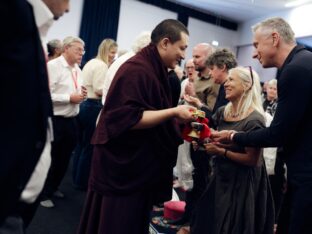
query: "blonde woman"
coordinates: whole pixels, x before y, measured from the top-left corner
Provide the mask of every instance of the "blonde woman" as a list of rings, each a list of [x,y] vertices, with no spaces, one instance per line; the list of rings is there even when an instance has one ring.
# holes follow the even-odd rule
[[[97,54],[96,58],[101,60],[105,62],[106,63],[108,67],[113,63],[115,58],[117,54],[118,48],[118,44],[112,39],[111,39],[107,38],[109,39],[104,39],[101,43],[98,50],[98,54]]]
[[[103,86],[108,68],[113,61],[117,52],[117,43],[112,39],[104,39],[99,46],[97,56],[89,61],[84,67],[82,72],[83,78],[83,85],[88,91],[87,99],[80,104],[80,111],[77,119],[78,127],[78,143],[74,152],[73,169],[73,183],[75,187],[85,190],[87,187],[89,175],[93,148],[90,142],[92,136],[95,128],[96,119],[102,107],[101,99]]]
[[[274,217],[274,210],[271,192],[263,160],[261,148],[245,147],[240,147],[236,145],[227,146],[215,143],[209,143],[204,145],[207,153],[216,155],[214,174],[206,190],[197,205],[191,225],[191,233],[198,234],[218,234],[225,233],[240,234],[244,233],[263,234],[268,234],[273,233]],[[237,67],[230,70],[229,75],[224,85],[226,97],[230,102],[224,107],[220,107],[213,117],[217,130],[224,130],[249,131],[265,127],[264,114],[261,102],[260,91],[260,85],[258,75],[250,68]],[[197,145],[193,143],[195,149],[197,149]]]

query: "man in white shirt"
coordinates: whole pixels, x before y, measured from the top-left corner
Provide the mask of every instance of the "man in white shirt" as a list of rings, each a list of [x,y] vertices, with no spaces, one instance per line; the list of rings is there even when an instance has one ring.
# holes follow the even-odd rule
[[[53,115],[54,139],[52,143],[51,158],[52,158],[51,165],[46,182],[44,187],[40,204],[45,207],[50,208],[55,206],[51,199],[53,194],[63,197],[64,196],[58,189],[59,186],[66,172],[70,159],[71,153],[76,145],[77,135],[76,122],[75,118],[79,112],[79,105],[87,95],[87,91],[82,85],[82,72],[78,65],[81,63],[82,57],[85,53],[83,40],[77,37],[66,37],[63,41],[63,52],[61,56],[48,62],[48,67],[50,82],[50,89],[52,98],[54,117]]]
[[[53,20],[58,18],[69,9],[69,0],[31,0],[27,1],[17,0],[1,2],[1,22],[10,21],[10,26],[2,28],[6,31],[6,42],[2,42],[3,48],[1,48],[3,58],[9,58],[2,69],[2,74],[4,93],[0,98],[11,105],[1,105],[3,111],[7,114],[1,118],[1,133],[6,139],[1,146],[1,168],[0,183],[3,190],[0,196],[0,233],[24,233],[25,223],[24,212],[29,213],[29,206],[34,213],[36,206],[32,205],[41,191],[50,163],[50,145],[52,129],[48,119],[52,114],[52,106],[48,83],[45,58],[43,52],[40,38],[44,37]],[[15,87],[15,96],[11,97],[9,102],[5,101],[8,96],[5,90],[10,90]],[[33,217],[28,214],[28,221]]]
[[[48,128],[46,143],[44,149],[42,153],[39,161],[28,183],[23,191],[21,195],[21,201],[26,203],[30,203],[34,202],[41,191],[43,187],[51,162],[51,142],[53,139],[53,133],[51,116],[50,115],[48,122],[49,123]],[[43,43],[47,34],[48,30],[52,25],[54,20],[56,20],[63,15],[64,12],[68,12],[69,8],[69,0],[60,0],[56,1],[46,0],[28,0],[32,7],[34,12],[35,20],[39,33],[41,39],[41,43]],[[45,46],[42,47],[45,49]]]

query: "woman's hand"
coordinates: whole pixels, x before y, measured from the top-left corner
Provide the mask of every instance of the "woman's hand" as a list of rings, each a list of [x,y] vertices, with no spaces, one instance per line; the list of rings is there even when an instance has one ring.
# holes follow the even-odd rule
[[[198,98],[190,96],[190,95],[185,94],[184,96],[184,100],[189,103],[189,104],[194,106],[198,108],[199,108],[203,105],[202,104]]]
[[[208,143],[204,144],[205,149],[208,154],[219,155],[223,155],[223,153],[224,149],[220,147],[219,148],[216,144],[212,143]]]

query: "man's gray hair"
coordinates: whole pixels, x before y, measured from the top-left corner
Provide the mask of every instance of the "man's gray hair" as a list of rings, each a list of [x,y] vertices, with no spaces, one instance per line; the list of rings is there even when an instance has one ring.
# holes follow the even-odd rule
[[[53,48],[61,48],[62,46],[62,41],[58,39],[52,39],[54,40],[50,40],[47,44],[49,46]]]
[[[85,45],[85,44],[83,40],[81,38],[77,37],[67,36],[69,37],[64,38],[63,43],[63,47],[65,47],[75,42],[81,43],[84,47]]]
[[[151,41],[151,32],[149,31],[143,31],[137,36],[132,45],[132,49],[134,53],[135,53],[139,52],[142,48],[146,47]]]
[[[265,30],[272,32],[274,31],[278,32],[283,41],[289,44],[291,44],[296,43],[295,36],[295,35],[292,29],[288,23],[283,19],[278,17],[273,17],[275,18],[270,18],[258,23],[251,27],[254,34],[258,29]]]
[[[237,66],[237,62],[234,53],[229,50],[225,48],[219,48],[209,56],[206,62],[207,67],[208,66],[212,66],[215,65],[219,68],[221,68],[224,66],[226,67],[226,71],[227,70],[231,69]]]

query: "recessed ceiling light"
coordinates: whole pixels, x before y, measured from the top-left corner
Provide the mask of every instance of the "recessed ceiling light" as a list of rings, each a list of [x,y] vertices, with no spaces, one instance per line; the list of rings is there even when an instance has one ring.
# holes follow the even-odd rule
[[[219,44],[219,42],[215,40],[213,40],[212,43],[213,46],[218,46]]]

